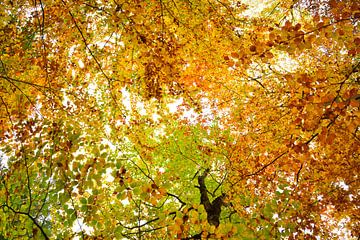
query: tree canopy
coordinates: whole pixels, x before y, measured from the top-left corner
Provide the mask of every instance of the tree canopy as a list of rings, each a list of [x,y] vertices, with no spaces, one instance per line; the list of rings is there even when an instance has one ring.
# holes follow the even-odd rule
[[[360,47],[359,26],[360,6],[355,0],[242,1],[228,0],[4,0],[0,9],[0,239],[305,239],[356,239],[360,234],[360,124],[359,57]]]

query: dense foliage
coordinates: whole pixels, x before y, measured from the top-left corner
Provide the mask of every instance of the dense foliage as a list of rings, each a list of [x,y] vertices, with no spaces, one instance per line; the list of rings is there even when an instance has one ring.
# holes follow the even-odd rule
[[[3,0],[0,9],[0,239],[305,239],[357,238],[360,234],[360,160],[359,63],[360,39],[358,30],[360,11],[359,4],[352,0],[248,1],[220,0],[32,0]]]

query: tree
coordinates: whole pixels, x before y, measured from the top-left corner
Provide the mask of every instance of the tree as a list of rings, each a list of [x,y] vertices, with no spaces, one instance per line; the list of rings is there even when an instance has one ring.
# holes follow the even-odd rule
[[[244,239],[347,238],[359,236],[359,107],[359,44],[358,29],[359,7],[354,1],[301,1],[259,2],[254,8],[239,1],[223,0],[71,1],[23,1],[6,1],[0,7],[0,84],[1,148],[0,191],[0,234],[1,238],[71,239]]]

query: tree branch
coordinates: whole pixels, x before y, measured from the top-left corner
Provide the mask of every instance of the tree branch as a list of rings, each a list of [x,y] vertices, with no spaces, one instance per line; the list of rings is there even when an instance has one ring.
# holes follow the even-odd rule
[[[198,180],[200,193],[201,203],[204,207],[207,213],[207,219],[208,223],[217,227],[220,223],[220,219],[221,208],[224,204],[224,199],[226,195],[224,194],[221,195],[216,198],[211,202],[210,201],[208,196],[208,192],[205,183],[205,179],[209,172],[209,169],[206,169],[204,173],[202,175],[198,176]]]
[[[181,203],[181,208],[180,209],[187,204],[188,203],[186,203],[179,198],[178,196],[167,192],[167,195],[175,198]]]
[[[274,163],[280,158],[288,152],[286,151],[284,152],[268,163],[264,165],[264,166],[253,173],[249,174],[244,177],[247,177],[254,176],[258,174]]]
[[[13,213],[17,214],[24,215],[30,218],[33,223],[37,226],[46,240],[49,240],[50,239],[47,235],[44,230],[36,220],[36,219],[29,214],[30,213],[25,212],[17,211],[8,205],[7,204],[3,204],[5,205],[2,205],[2,207],[6,207],[12,211]]]

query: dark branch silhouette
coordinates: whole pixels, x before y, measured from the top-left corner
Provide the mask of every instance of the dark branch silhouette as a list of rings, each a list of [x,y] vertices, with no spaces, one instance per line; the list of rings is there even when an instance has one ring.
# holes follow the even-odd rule
[[[41,225],[37,222],[35,218],[31,216],[28,212],[17,211],[10,206],[6,204],[2,205],[3,209],[5,207],[12,211],[13,213],[17,214],[24,215],[30,218],[30,219],[37,227],[41,232],[45,239],[48,240],[50,239],[45,232]]]
[[[221,195],[217,197],[211,202],[208,196],[208,192],[205,183],[205,179],[209,173],[209,169],[206,169],[204,173],[203,174],[198,176],[199,189],[200,191],[201,203],[204,207],[206,212],[207,212],[207,219],[208,223],[217,227],[220,223],[220,219],[221,208],[224,204],[224,199],[226,195],[224,194]]]

